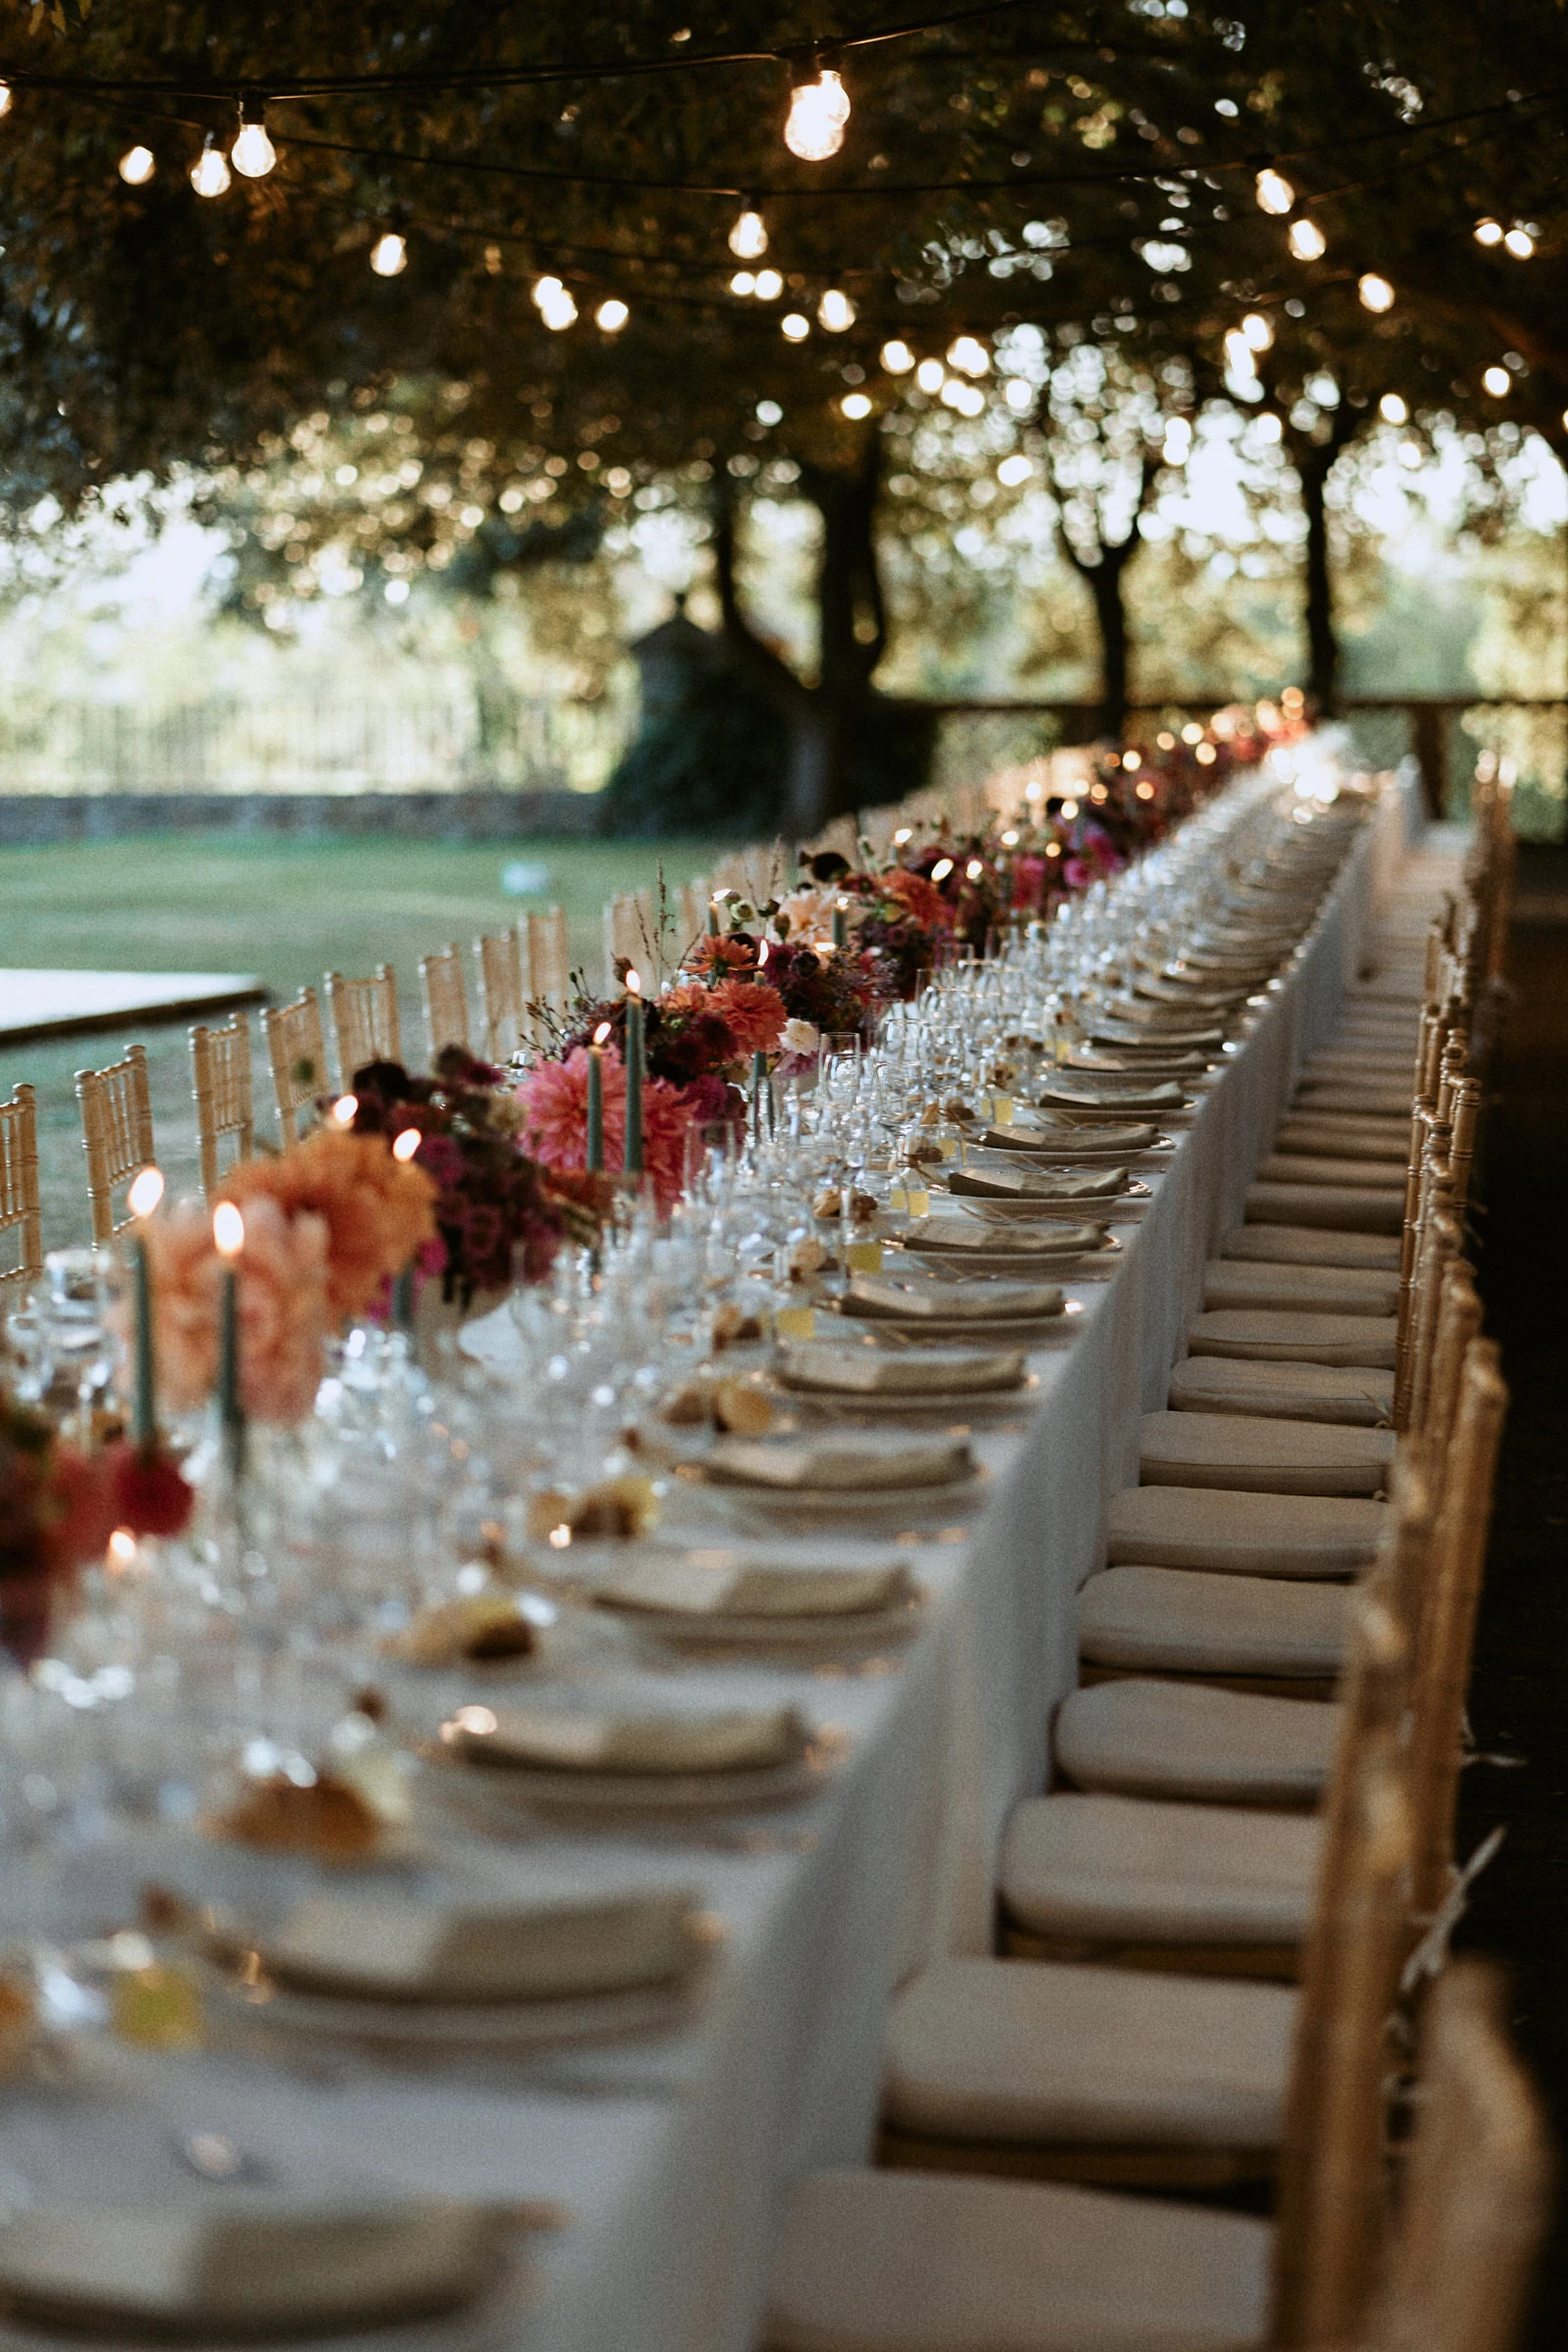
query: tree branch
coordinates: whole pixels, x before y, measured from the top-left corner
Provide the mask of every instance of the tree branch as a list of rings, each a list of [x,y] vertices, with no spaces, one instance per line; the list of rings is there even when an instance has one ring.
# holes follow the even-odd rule
[[[736,575],[736,526],[735,498],[727,474],[720,468],[715,474],[712,537],[715,575],[724,638],[739,666],[746,670],[763,689],[787,708],[797,709],[809,692],[782,658],[754,631],[741,606]]]

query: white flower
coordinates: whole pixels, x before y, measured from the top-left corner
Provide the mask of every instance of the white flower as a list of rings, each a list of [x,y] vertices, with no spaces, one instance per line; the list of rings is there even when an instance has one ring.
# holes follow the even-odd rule
[[[803,1018],[791,1018],[786,1023],[780,1040],[783,1051],[804,1056],[813,1055],[819,1051],[820,1033],[814,1025]]]
[[[807,886],[791,891],[779,902],[778,914],[786,921],[790,938],[818,934],[825,938],[831,933],[833,912],[838,901],[838,891],[828,887],[813,888]]]

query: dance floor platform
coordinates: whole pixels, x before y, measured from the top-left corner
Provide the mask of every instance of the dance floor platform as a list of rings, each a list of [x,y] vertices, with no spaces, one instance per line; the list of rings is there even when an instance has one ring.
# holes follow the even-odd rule
[[[219,973],[154,973],[0,967],[0,1044],[8,1045],[216,1012],[264,1002],[269,992],[255,976]]]

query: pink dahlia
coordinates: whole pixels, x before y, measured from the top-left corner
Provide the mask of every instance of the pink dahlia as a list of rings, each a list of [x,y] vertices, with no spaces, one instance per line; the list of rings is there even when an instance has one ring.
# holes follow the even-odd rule
[[[523,1138],[528,1154],[546,1166],[567,1173],[587,1170],[587,1109],[590,1052],[577,1046],[562,1060],[541,1062],[525,1075],[515,1090],[524,1113]],[[618,1170],[624,1154],[626,1071],[617,1051],[603,1049],[604,1156],[607,1170]]]

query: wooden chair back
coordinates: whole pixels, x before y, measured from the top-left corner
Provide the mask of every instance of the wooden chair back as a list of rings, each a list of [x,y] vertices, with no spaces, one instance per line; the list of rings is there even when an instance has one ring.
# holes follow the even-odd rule
[[[399,1012],[394,973],[390,964],[382,964],[368,977],[349,979],[336,972],[327,972],[324,983],[328,1012],[337,1053],[341,1091],[351,1092],[355,1072],[375,1060],[402,1061]]]
[[[647,891],[616,893],[604,909],[604,938],[607,991],[616,993],[619,986],[617,963],[622,960],[638,970],[645,988],[651,995],[659,980],[660,951],[651,893]]]
[[[116,1222],[114,1194],[156,1158],[145,1048],[134,1043],[122,1060],[97,1071],[87,1069],[76,1073],[75,1087],[81,1117],[93,1240],[96,1245],[106,1244],[130,1221],[128,1214]]]
[[[18,1235],[18,1262],[0,1272],[0,1298],[8,1287],[22,1287],[41,1276],[43,1268],[35,1093],[28,1083],[15,1085],[10,1102],[0,1102],[0,1231],[12,1231]]]
[[[431,1059],[447,1045],[458,1045],[466,1051],[469,1048],[469,1020],[461,951],[456,942],[445,949],[419,959],[418,968]]]
[[[235,1160],[248,1159],[254,1149],[253,1077],[249,1018],[242,1009],[224,1026],[213,1029],[198,1023],[189,1032],[202,1185],[210,1199],[220,1180],[220,1145],[226,1137],[235,1140]]]
[[[1510,2352],[1520,2339],[1535,2259],[1550,2221],[1552,2165],[1548,2137],[1539,2100],[1507,2043],[1502,1984],[1496,1970],[1469,1960],[1452,1965],[1434,1986],[1422,2017],[1414,2132],[1400,2184],[1398,2216],[1364,2352]]]
[[[527,976],[532,1000],[559,1011],[564,1009],[570,999],[570,977],[566,920],[564,908],[554,906],[540,913],[530,913],[526,918],[528,937]]]
[[[326,1054],[317,990],[306,986],[295,1001],[283,1006],[264,1008],[262,1015],[282,1140],[285,1145],[298,1139],[301,1113],[327,1092],[329,1082]]]
[[[474,956],[478,979],[484,1054],[492,1063],[505,1064],[527,1040],[528,1030],[525,1008],[528,998],[517,932],[510,929],[497,935],[480,935],[474,942]]]

